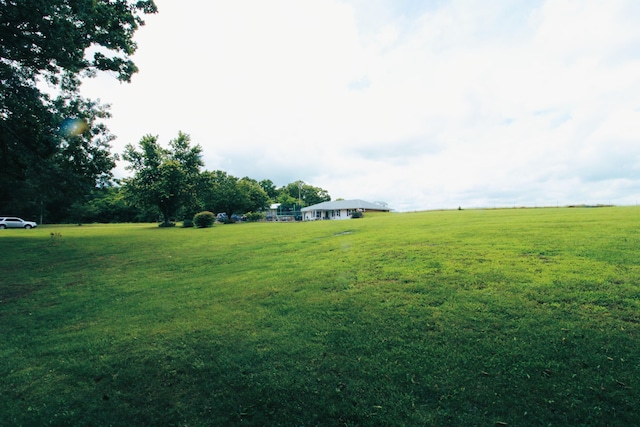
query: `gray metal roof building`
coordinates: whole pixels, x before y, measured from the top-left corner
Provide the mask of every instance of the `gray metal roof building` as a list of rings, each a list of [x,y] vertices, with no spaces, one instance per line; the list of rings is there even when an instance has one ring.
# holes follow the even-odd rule
[[[357,199],[355,200],[340,200],[324,202],[306,207],[301,209],[301,212],[334,210],[341,210],[350,209],[355,210],[359,209],[363,211],[372,211],[389,212],[391,208],[378,204]]]

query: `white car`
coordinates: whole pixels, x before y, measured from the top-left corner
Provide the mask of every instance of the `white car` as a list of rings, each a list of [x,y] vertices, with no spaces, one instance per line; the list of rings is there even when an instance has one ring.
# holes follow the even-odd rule
[[[29,229],[37,227],[37,222],[27,221],[17,217],[0,217],[0,229],[13,228],[22,228]]]

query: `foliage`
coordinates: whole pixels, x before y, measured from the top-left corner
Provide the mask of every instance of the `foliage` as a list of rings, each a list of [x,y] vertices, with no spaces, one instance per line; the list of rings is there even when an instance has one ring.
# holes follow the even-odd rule
[[[297,182],[290,183],[280,189],[279,192],[282,198],[285,202],[280,202],[288,204],[296,203],[300,200],[303,206],[309,206],[331,200],[331,198],[327,191],[319,187],[315,187],[305,183],[302,181],[295,181]]]
[[[245,215],[248,222],[255,222],[263,220],[265,218],[265,214],[262,212],[247,212]]]
[[[71,206],[71,214],[65,222],[82,223],[113,223],[136,222],[148,222],[155,221],[158,216],[157,208],[145,208],[141,206],[136,206],[127,202],[124,189],[118,186],[110,186],[102,188],[95,188],[84,203],[77,203]]]
[[[102,121],[110,116],[106,107],[92,101],[84,100],[79,97],[66,97],[55,102],[57,110],[63,114],[79,117],[71,125],[81,129],[78,133],[57,132],[56,149],[44,158],[15,159],[5,172],[9,173],[4,185],[0,187],[0,210],[3,205],[9,205],[12,211],[26,212],[33,216],[42,215],[50,222],[57,222],[69,215],[69,207],[76,203],[82,203],[89,198],[94,188],[108,186],[112,177],[111,171],[115,165],[116,156],[110,152],[110,143],[114,138],[108,131]],[[19,167],[20,173],[15,168],[11,173],[12,167]],[[28,154],[24,149],[21,153]],[[19,163],[24,160],[24,164]]]
[[[402,214],[371,214],[361,221],[325,221],[294,224],[256,223],[219,229],[213,245],[209,234],[176,228],[159,234],[148,225],[49,227],[0,233],[0,248],[6,264],[0,282],[2,337],[0,344],[0,417],[5,425],[156,425],[160,419],[163,425],[510,425],[635,425],[640,414],[640,371],[636,362],[640,349],[640,248],[639,207],[624,208],[472,210]],[[52,231],[65,235],[52,246]]]
[[[52,0],[48,1],[30,0],[14,1],[3,1],[1,22],[2,40],[2,57],[9,60],[3,62],[3,71],[19,79],[27,86],[38,77],[65,88],[76,83],[78,73],[92,75],[99,71],[115,72],[119,80],[128,82],[137,70],[136,66],[129,58],[137,49],[132,35],[144,22],[138,13],[155,13],[157,9],[153,1],[130,1],[116,0],[106,1],[86,0],[68,1]],[[89,47],[102,47],[93,54],[93,58],[87,58],[85,54]],[[107,58],[105,51],[113,55]]]
[[[216,220],[216,215],[211,212],[207,211],[203,211],[196,214],[193,219],[193,223],[199,228],[205,228],[212,227]]]
[[[190,228],[194,227],[194,223],[193,220],[189,219],[185,219],[184,221],[183,219],[183,223],[182,227],[185,228]]]
[[[206,171],[201,174],[201,187],[203,195],[203,204],[208,210],[219,213],[225,213],[231,222],[234,214],[244,214],[244,212],[262,210],[268,202],[268,197],[266,193],[256,181],[246,177],[241,179],[228,174],[223,171],[218,170],[211,172]]]
[[[289,210],[293,211],[298,203],[298,199],[293,197],[286,192],[282,191],[278,195],[275,201],[281,205],[281,209],[285,210]]]
[[[206,172],[199,174],[194,173],[192,177],[195,183],[182,184],[181,189],[188,188],[188,195],[169,217],[179,220],[191,220],[194,214],[205,208],[222,213],[233,209],[232,218],[251,212],[261,219],[269,203],[276,202],[281,204],[279,211],[282,215],[292,216],[297,214],[301,206],[298,201],[286,192],[279,192],[272,186],[271,191],[276,191],[276,198],[270,200],[268,192],[264,190],[266,179],[260,182],[248,177],[240,179],[229,175],[222,171]],[[153,198],[144,204],[133,192],[137,190],[136,183],[129,179],[125,179],[112,184],[105,182],[101,187],[93,187],[88,194],[77,198],[67,206],[62,195],[55,199],[60,206],[45,208],[45,215],[53,221],[60,223],[90,223],[149,222],[156,221],[161,214],[157,203],[153,203]],[[143,143],[152,145],[147,151],[139,150],[137,156],[149,154],[158,159],[166,154],[154,152],[164,150],[158,143],[157,137],[146,136]],[[142,165],[142,158],[137,158],[136,165]],[[170,186],[168,181],[167,186],[171,192],[177,186]],[[34,206],[34,220],[38,210]],[[68,183],[59,177],[58,182]],[[75,187],[70,182],[68,188]],[[128,158],[126,152],[123,157]],[[149,160],[148,165],[154,163]]]
[[[275,200],[278,194],[278,191],[275,185],[272,181],[268,179],[264,179],[259,182],[260,187],[264,190],[267,195],[271,200]]]
[[[165,149],[159,145],[157,136],[145,135],[139,143],[140,151],[130,144],[125,147],[124,159],[130,163],[127,169],[134,171],[134,177],[122,180],[125,190],[132,200],[145,206],[156,206],[162,214],[165,224],[170,223],[173,216],[184,206],[192,206],[197,198],[197,188],[199,181],[199,169],[203,164],[201,158],[201,149],[199,145],[191,146],[190,137],[180,131],[178,137],[169,142],[169,149]]]
[[[356,211],[351,214],[351,218],[354,219],[362,218],[363,216],[363,212],[361,211]]]
[[[60,0],[10,0],[1,2],[0,25],[0,170],[0,211],[9,207],[15,212],[44,213],[49,208],[54,220],[65,212],[55,212],[81,199],[96,185],[110,179],[115,159],[108,145],[113,138],[101,122],[108,117],[107,107],[79,96],[80,77],[93,77],[99,71],[113,72],[121,81],[128,81],[137,70],[130,57],[136,50],[133,35],[143,21],[140,14],[157,12],[153,1],[91,0],[64,1]],[[86,56],[90,48],[94,52],[92,59]]]
[[[280,215],[298,219],[302,219],[300,209],[303,207],[331,200],[330,196],[326,190],[306,184],[302,181],[297,181],[288,184],[280,188],[277,192],[277,196],[272,200],[281,205],[278,209]]]
[[[241,192],[245,194],[247,199],[242,214],[243,214],[249,211],[260,211],[267,207],[269,199],[268,195],[257,181],[248,177],[243,177],[238,183]]]

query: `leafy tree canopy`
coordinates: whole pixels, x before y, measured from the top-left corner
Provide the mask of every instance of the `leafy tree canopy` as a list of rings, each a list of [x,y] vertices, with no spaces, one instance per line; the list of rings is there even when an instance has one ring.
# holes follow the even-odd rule
[[[0,56],[2,60],[2,69],[21,83],[31,87],[38,77],[44,77],[48,82],[66,89],[73,88],[79,74],[92,75],[97,71],[108,71],[115,72],[119,80],[128,82],[138,69],[129,57],[137,50],[132,36],[143,23],[140,13],[156,13],[157,9],[153,1],[103,0],[0,0],[2,11],[0,18]],[[85,53],[89,47],[97,48],[90,57]]]
[[[202,186],[204,189],[204,204],[207,209],[219,213],[226,213],[228,220],[232,220],[233,214],[243,214],[250,211],[258,211],[263,209],[268,202],[269,198],[267,194],[257,181],[247,177],[240,179],[228,174],[223,171],[218,170],[211,172],[203,172],[202,177]]]
[[[312,186],[299,180],[295,182],[290,183],[283,187],[279,191],[281,195],[278,199],[282,202],[285,200],[290,201],[295,199],[294,203],[302,202],[302,205],[308,206],[331,200],[329,193],[325,190],[321,188]]]
[[[80,194],[76,186],[65,194],[62,185],[48,192],[33,183],[58,182],[61,174],[66,182],[90,182],[94,185],[111,177],[115,159],[109,152],[109,143],[113,138],[100,121],[108,117],[107,107],[79,96],[80,78],[95,76],[98,71],[113,72],[120,81],[128,82],[137,69],[130,57],[137,49],[132,36],[143,22],[141,15],[158,11],[153,1],[103,0],[0,0],[0,178],[4,184],[4,190],[0,190],[0,208],[28,202],[37,196],[40,203],[58,204],[61,196],[69,206],[69,197]],[[83,188],[82,193],[90,192],[88,188]],[[24,191],[6,191],[17,188]]]
[[[197,192],[200,173],[200,168],[203,164],[201,157],[202,148],[198,145],[192,147],[189,135],[180,132],[178,137],[169,142],[169,149],[163,148],[158,142],[158,136],[146,135],[139,141],[139,149],[130,144],[126,145],[123,157],[129,164],[126,168],[134,172],[134,177],[122,180],[125,188],[131,200],[144,206],[156,206],[163,215],[164,223],[168,224],[181,208],[190,207],[198,197]]]
[[[275,185],[272,181],[268,179],[264,179],[259,182],[260,187],[262,188],[271,200],[275,200],[276,199],[278,195],[278,191]]]

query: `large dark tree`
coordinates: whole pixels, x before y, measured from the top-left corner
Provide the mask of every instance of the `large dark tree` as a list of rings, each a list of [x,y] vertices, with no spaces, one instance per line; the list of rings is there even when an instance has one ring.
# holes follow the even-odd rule
[[[263,209],[268,202],[268,196],[258,182],[252,179],[246,177],[241,179],[228,174],[223,171],[217,170],[212,172],[203,172],[202,177],[203,199],[205,208],[217,213],[225,213],[227,217],[228,221],[233,221],[233,214],[244,214],[251,211],[259,211]]]
[[[179,136],[169,142],[169,149],[163,148],[158,142],[158,137],[149,135],[142,138],[139,144],[140,150],[128,143],[123,154],[123,159],[129,162],[128,169],[134,172],[134,176],[123,180],[124,189],[134,202],[143,206],[156,206],[163,216],[164,224],[169,224],[172,218],[182,209],[193,206],[198,199],[197,190],[200,178],[200,168],[203,164],[201,157],[201,146],[191,146],[190,137],[180,131]]]
[[[268,206],[269,200],[269,196],[260,183],[254,179],[248,177],[244,177],[238,182],[241,189],[246,195],[248,204],[245,207],[246,209],[244,213],[251,212],[259,212],[263,210]]]
[[[275,200],[276,199],[278,195],[278,191],[274,183],[269,179],[264,179],[259,182],[260,187],[266,192],[266,193],[271,200]]]
[[[19,209],[31,213],[46,203],[59,205],[62,197],[66,206],[71,205],[69,197],[88,193],[94,185],[109,178],[114,165],[114,156],[109,153],[109,143],[112,138],[101,120],[109,117],[106,107],[79,96],[80,78],[94,76],[100,71],[110,71],[121,81],[128,82],[137,69],[129,57],[137,50],[132,36],[143,22],[141,14],[157,12],[153,1],[106,0],[0,0],[0,183],[0,211]]]

